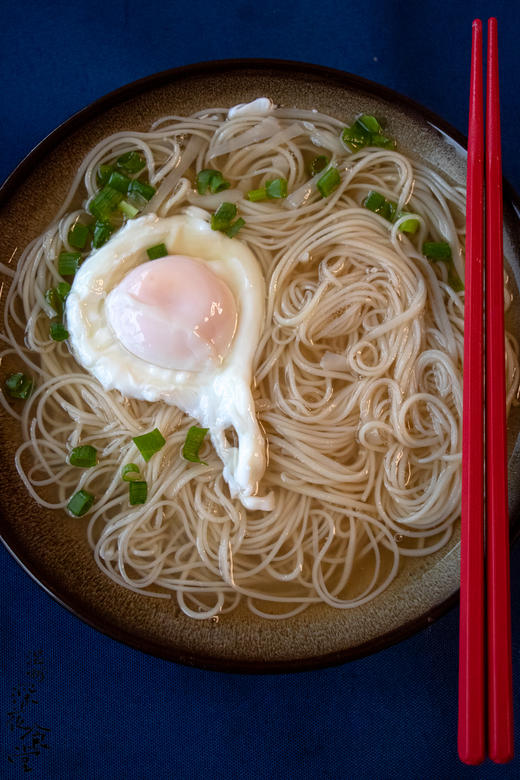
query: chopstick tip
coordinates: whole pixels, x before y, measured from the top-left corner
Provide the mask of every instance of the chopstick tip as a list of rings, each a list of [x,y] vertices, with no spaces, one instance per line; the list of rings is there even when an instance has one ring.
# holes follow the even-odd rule
[[[481,48],[482,45],[483,29],[482,21],[479,19],[474,19],[472,25],[472,35],[473,47]]]

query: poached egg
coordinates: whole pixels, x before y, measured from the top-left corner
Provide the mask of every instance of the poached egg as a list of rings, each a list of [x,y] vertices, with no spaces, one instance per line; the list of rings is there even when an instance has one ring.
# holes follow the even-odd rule
[[[246,508],[268,511],[273,507],[273,495],[258,497],[258,486],[266,468],[266,444],[258,424],[251,390],[253,359],[264,322],[265,281],[256,258],[244,243],[212,229],[207,221],[198,217],[183,215],[161,218],[151,214],[130,221],[102,247],[89,256],[76,273],[66,304],[66,326],[69,333],[69,343],[75,359],[99,381],[105,390],[115,389],[126,396],[153,402],[160,401],[179,407],[209,430],[213,445],[224,466],[223,473],[232,497],[237,497]],[[149,261],[146,249],[164,243],[168,255]],[[225,431],[231,427],[236,431],[238,446],[229,444]]]

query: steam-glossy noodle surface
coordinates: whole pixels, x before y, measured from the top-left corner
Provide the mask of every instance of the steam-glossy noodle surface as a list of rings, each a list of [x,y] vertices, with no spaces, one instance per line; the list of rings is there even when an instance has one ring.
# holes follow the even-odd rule
[[[26,250],[18,265],[7,301],[4,339],[9,360],[35,377],[37,389],[20,413],[24,439],[16,464],[30,494],[42,505],[64,510],[72,493],[83,487],[97,496],[89,517],[88,535],[97,563],[116,583],[156,597],[173,597],[188,616],[205,619],[233,609],[244,599],[253,613],[284,618],[318,602],[349,609],[378,596],[408,558],[433,552],[448,542],[459,513],[460,494],[463,327],[463,293],[452,289],[444,263],[431,264],[420,252],[424,240],[449,241],[458,275],[464,277],[464,190],[398,152],[370,147],[353,154],[339,142],[344,122],[315,112],[279,108],[265,112],[261,106],[228,118],[227,108],[209,109],[191,117],[164,117],[147,132],[120,132],[97,145],[85,160],[55,223]],[[220,461],[208,445],[200,454],[208,465],[185,462],[180,453],[192,420],[170,405],[133,400],[105,390],[76,364],[66,345],[49,340],[49,310],[44,291],[60,281],[55,259],[68,245],[69,228],[85,215],[85,202],[97,191],[96,170],[133,149],[145,157],[147,178],[157,191],[145,210],[164,217],[189,210],[208,219],[222,201],[235,202],[246,225],[237,237],[252,249],[264,271],[268,291],[266,323],[255,359],[255,405],[268,442],[269,463],[261,487],[276,496],[273,512],[249,512],[230,498]],[[127,483],[121,481],[121,466],[140,457],[131,437],[157,427],[166,439],[165,447],[141,469],[149,487],[145,506],[129,507]],[[419,219],[419,231],[409,236],[383,218],[362,206],[368,191],[376,190]],[[341,174],[340,187],[323,199],[307,166],[317,154],[326,154]],[[253,203],[243,194],[278,176],[288,179],[288,199]],[[205,168],[219,169],[232,187],[215,195],[199,195],[194,187],[195,172]],[[68,452],[80,443],[98,448],[99,465],[83,471],[67,465]],[[512,404],[518,385],[516,345],[508,337],[508,404]],[[15,415],[21,408],[2,400]],[[18,337],[26,329],[25,347]]]

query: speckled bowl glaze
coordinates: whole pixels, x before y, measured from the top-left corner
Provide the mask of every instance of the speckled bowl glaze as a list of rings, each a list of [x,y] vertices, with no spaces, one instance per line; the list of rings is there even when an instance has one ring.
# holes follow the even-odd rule
[[[241,609],[220,618],[218,622],[190,620],[169,600],[147,598],[119,587],[101,573],[94,562],[86,537],[86,519],[73,521],[63,512],[48,511],[36,505],[25,491],[12,462],[21,438],[17,423],[3,415],[1,456],[1,535],[6,546],[25,569],[50,594],[84,621],[110,636],[143,651],[171,660],[210,669],[249,672],[295,671],[339,663],[374,652],[400,640],[427,625],[457,601],[459,573],[458,532],[441,552],[408,563],[384,594],[364,606],[344,611],[319,605],[283,622],[262,620]],[[104,136],[123,129],[145,130],[156,118],[171,113],[188,114],[206,107],[231,105],[265,95],[284,105],[324,111],[346,121],[361,112],[386,116],[391,134],[399,138],[400,149],[433,165],[457,182],[465,183],[465,138],[435,115],[386,88],[342,72],[305,64],[277,61],[241,60],[194,65],[165,72],[128,85],[92,104],[59,127],[20,164],[0,191],[0,226],[4,262],[43,230],[58,208],[85,153]],[[520,279],[520,203],[506,182],[505,189],[506,253],[516,298]],[[519,520],[518,438],[520,415],[517,409],[510,418],[510,505],[514,530]],[[518,333],[519,312],[513,306],[508,327]]]

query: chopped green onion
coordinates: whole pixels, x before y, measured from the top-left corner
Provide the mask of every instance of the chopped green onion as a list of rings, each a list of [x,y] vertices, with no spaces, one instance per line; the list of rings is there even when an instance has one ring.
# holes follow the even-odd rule
[[[237,208],[235,204],[227,202],[222,202],[213,216],[211,218],[211,228],[214,230],[226,231],[231,225],[231,223],[237,213]]]
[[[454,265],[449,268],[448,273],[448,282],[451,287],[455,292],[459,292],[464,290],[464,285],[458,274],[455,269]]]
[[[197,173],[196,178],[196,182],[197,190],[199,194],[204,195],[207,191],[209,187],[211,180],[218,171],[211,169],[203,169]]]
[[[399,219],[407,215],[410,212],[402,211],[397,212],[397,203],[387,200],[382,194],[376,191],[370,191],[363,202],[364,207],[378,214],[390,222],[394,222]],[[399,227],[399,230],[404,233],[414,234],[419,229],[419,220],[411,216],[410,218],[402,222]]]
[[[199,450],[206,435],[209,429],[207,428],[200,428],[197,426],[193,426],[189,428],[185,442],[182,451],[182,456],[187,460],[191,462],[201,463],[204,465],[208,465],[204,461],[200,460],[199,454]]]
[[[136,207],[140,210],[144,209],[147,205],[148,202],[146,198],[138,192],[128,192],[128,201],[132,203]]]
[[[114,189],[124,194],[127,193],[132,180],[126,176],[114,170],[111,174],[108,180],[107,184]]]
[[[388,217],[389,221],[394,222],[397,217],[397,203],[393,201],[388,201],[387,199],[387,211],[389,215]]]
[[[129,484],[129,501],[130,505],[136,505],[145,504],[147,497],[147,481],[131,481]]]
[[[93,248],[99,248],[105,244],[110,237],[114,229],[113,225],[108,221],[103,221],[99,220],[95,222],[92,244]]]
[[[20,372],[9,375],[5,381],[6,391],[11,398],[25,400],[30,396],[33,388],[33,379]]]
[[[395,141],[392,139],[383,135],[381,124],[374,116],[363,114],[358,117],[351,127],[344,128],[341,137],[345,145],[355,152],[367,146],[375,146],[390,149],[395,148]]]
[[[327,156],[323,155],[319,155],[314,158],[311,163],[309,168],[311,176],[314,176],[321,172],[328,164],[329,160]]]
[[[102,188],[107,183],[110,176],[114,170],[113,165],[103,164],[99,166],[97,174],[97,181]]]
[[[85,468],[89,468],[97,464],[97,449],[90,445],[83,445],[74,448],[69,455],[69,464],[75,466]]]
[[[54,311],[57,317],[61,317],[63,313],[63,305],[71,289],[70,285],[66,282],[60,282],[57,287],[48,289],[45,293],[45,298],[47,302]]]
[[[66,282],[59,282],[56,288],[58,294],[62,301],[65,301],[71,289],[71,285]]]
[[[236,219],[227,230],[225,230],[226,235],[231,238],[234,238],[245,224],[245,219],[241,218]]]
[[[329,196],[339,185],[341,180],[339,173],[335,167],[329,167],[318,181],[316,185],[319,191],[324,198]]]
[[[448,283],[455,292],[459,292],[464,289],[464,285],[458,274],[454,264],[450,245],[446,242],[424,242],[422,249],[423,254],[429,259],[434,262],[443,262],[447,265],[448,273]]]
[[[395,202],[387,200],[382,194],[376,191],[370,191],[367,197],[363,203],[364,207],[380,215],[390,222],[393,222],[397,213],[397,205]]]
[[[267,199],[267,192],[265,187],[261,188],[252,190],[247,193],[247,199],[253,202],[258,202],[263,201]]]
[[[69,244],[73,247],[77,249],[84,249],[89,236],[89,228],[85,225],[78,222],[72,228],[69,232],[68,238]]]
[[[364,207],[373,212],[378,214],[387,220],[392,222],[396,209],[396,204],[388,200],[380,193],[376,191],[370,191],[363,203]]]
[[[464,285],[458,274],[452,260],[452,263],[448,267],[448,283],[455,292],[459,292],[464,290]]]
[[[153,431],[133,438],[133,440],[140,452],[146,462],[148,462],[153,455],[163,447],[165,443],[165,439],[156,427]]]
[[[287,180],[283,178],[278,178],[271,181],[267,181],[265,186],[267,195],[268,198],[275,199],[279,199],[287,197]]]
[[[50,325],[49,333],[52,340],[59,342],[65,340],[69,338],[69,334],[62,323],[58,321],[53,321]]]
[[[422,249],[423,254],[429,259],[434,262],[443,262],[447,265],[448,273],[448,283],[454,291],[459,292],[464,289],[464,285],[458,274],[454,264],[450,245],[446,242],[424,242]]]
[[[451,246],[446,242],[424,242],[422,248],[422,253],[429,259],[435,261],[447,261],[452,260]]]
[[[141,479],[140,470],[138,466],[133,463],[129,463],[124,466],[122,470],[122,479],[127,482],[135,481]]]
[[[92,506],[95,500],[92,494],[85,490],[81,490],[74,494],[68,503],[67,508],[71,514],[78,517],[84,515]]]
[[[127,218],[132,219],[139,213],[139,209],[129,203],[125,200],[121,200],[117,207]]]
[[[381,126],[378,121],[374,116],[370,115],[363,114],[357,118],[356,122],[368,132],[373,134],[377,134],[381,133]]]
[[[116,163],[117,168],[118,168],[126,173],[137,173],[145,167],[146,163],[143,157],[136,151],[132,150],[117,158]]]
[[[250,201],[255,202],[262,201],[268,199],[278,199],[287,197],[287,181],[283,178],[278,178],[267,182],[266,182],[265,186],[261,188],[252,190],[247,193],[247,197]]]
[[[204,195],[209,188],[210,192],[214,194],[229,188],[231,186],[229,182],[224,179],[221,172],[213,169],[205,169],[198,172],[196,178],[196,183],[199,194]]]
[[[414,234],[418,229],[420,224],[418,220],[414,218],[410,218],[401,223],[399,227],[400,231],[405,233]],[[397,215],[397,219],[403,217],[408,212],[401,212]]]
[[[63,303],[59,297],[55,288],[51,288],[46,290],[45,295],[45,299],[54,312],[57,317],[61,317],[63,313]]]
[[[122,193],[107,185],[105,187],[92,197],[88,205],[88,209],[97,219],[106,220],[115,209],[123,197]]]
[[[381,134],[373,135],[372,134],[369,145],[383,148],[391,150],[395,148],[396,144],[395,140],[385,136]]]
[[[164,243],[160,243],[162,244],[155,245],[151,247],[146,250],[148,256],[150,260],[154,260],[168,255],[168,251]]]
[[[344,144],[349,147],[351,151],[355,152],[369,145],[371,138],[371,134],[363,127],[356,122],[350,127],[344,128],[341,136]]]
[[[367,196],[363,203],[364,207],[372,211],[377,213],[381,213],[384,209],[387,202],[384,196],[380,193],[376,191],[370,191]]]
[[[232,203],[224,202],[219,207],[215,213],[211,218],[211,228],[225,233],[232,239],[246,223],[241,217],[233,222],[232,221],[237,214],[237,209],[236,205]]]
[[[156,191],[154,187],[147,183],[135,179],[131,181],[131,183],[128,189],[128,193],[130,196],[135,195],[141,196],[148,201],[152,198]]]
[[[81,261],[81,252],[60,252],[58,259],[58,272],[63,276],[73,276],[78,269]]]
[[[223,191],[227,189],[231,186],[230,182],[224,179],[221,173],[217,171],[215,175],[211,179],[209,185],[210,192],[214,194]]]

